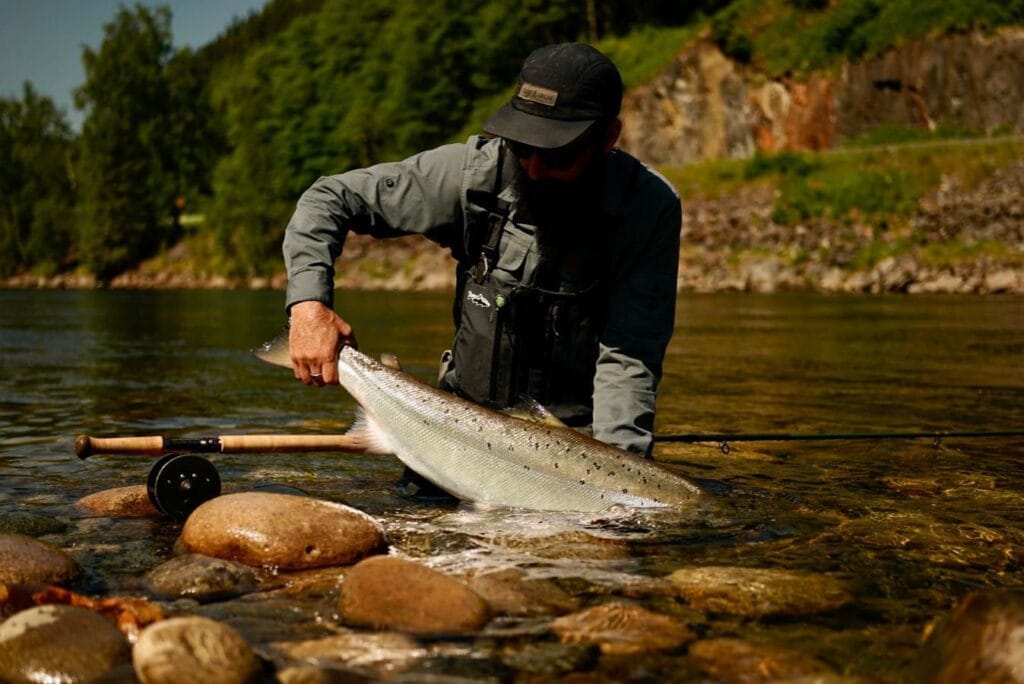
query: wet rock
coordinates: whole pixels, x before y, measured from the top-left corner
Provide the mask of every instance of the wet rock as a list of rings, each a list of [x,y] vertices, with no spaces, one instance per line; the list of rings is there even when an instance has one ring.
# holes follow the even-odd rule
[[[349,571],[342,586],[339,608],[344,621],[348,624],[391,629],[421,635],[461,634],[476,631],[483,627],[489,619],[488,606],[482,598],[461,582],[427,567],[400,558],[380,556],[362,561]]]
[[[132,658],[137,676],[145,684],[167,684],[183,682],[208,682],[220,684],[239,684],[256,681],[261,676],[261,663],[245,640],[231,627],[204,617],[191,616],[168,619],[150,626],[143,631],[134,647]]]
[[[426,656],[427,652],[417,641],[407,635],[396,633],[366,633],[348,632],[319,639],[305,641],[275,642],[271,644],[273,649],[291,659],[302,661],[315,661],[321,665],[335,663],[346,667],[393,672],[404,669]]]
[[[61,584],[74,580],[82,573],[76,561],[56,546],[19,534],[0,534],[0,583],[29,583]]]
[[[34,537],[61,532],[67,528],[67,522],[51,517],[27,512],[11,512],[0,515],[0,534],[13,533]]]
[[[674,650],[696,639],[696,634],[686,626],[671,617],[629,604],[609,603],[559,618],[552,622],[551,627],[563,642],[597,644],[603,653],[618,654],[629,654],[663,650]]]
[[[807,655],[794,651],[728,638],[720,638],[700,641],[690,646],[689,655],[705,673],[716,680],[729,684],[755,684],[765,682],[801,682],[825,684],[842,681],[829,666]]]
[[[628,540],[601,537],[577,530],[538,536],[523,536],[500,533],[487,538],[489,542],[542,558],[577,558],[611,560],[632,558]]]
[[[90,515],[113,517],[160,517],[160,513],[156,509],[151,502],[145,485],[138,485],[110,489],[95,493],[79,499],[75,504],[78,509]]]
[[[386,544],[382,527],[371,517],[355,509],[337,503],[286,494],[245,492],[218,497],[203,504],[193,512],[185,524],[182,533],[183,546],[191,552],[238,561],[253,566],[271,566],[282,569],[299,569],[350,564],[366,556],[383,550]]]
[[[669,579],[692,607],[702,611],[747,617],[798,616],[810,615],[835,610],[851,602],[853,597],[846,583],[830,576],[784,570],[717,566],[681,569],[671,574]]]
[[[933,477],[921,477],[911,478],[899,476],[889,476],[881,478],[881,481],[887,488],[905,495],[909,497],[924,497],[936,494],[940,491],[941,486],[937,479]]]
[[[970,593],[962,600],[934,627],[917,655],[913,668],[914,681],[936,684],[1016,684],[1024,681],[1024,593],[1001,590],[987,590]]]
[[[507,648],[500,656],[503,663],[512,668],[537,674],[554,675],[589,669],[598,660],[600,649],[593,644],[537,642]]]
[[[190,598],[202,602],[214,601],[256,591],[259,584],[259,577],[251,567],[237,562],[195,554],[191,554],[174,558],[158,566],[145,575],[146,587],[159,597],[167,599]]]
[[[80,607],[56,605],[34,607],[20,612],[0,624],[0,682],[82,682],[93,681],[116,666],[130,661],[130,645],[122,633],[109,621],[93,611]]]
[[[285,667],[276,673],[276,681],[282,684],[355,684],[361,682],[368,682],[377,680],[349,671],[303,664]]]
[[[527,580],[523,572],[513,569],[509,569],[475,576],[468,581],[468,586],[485,600],[493,613],[519,617],[559,615],[578,609],[579,605],[575,599],[553,582],[542,579]]]

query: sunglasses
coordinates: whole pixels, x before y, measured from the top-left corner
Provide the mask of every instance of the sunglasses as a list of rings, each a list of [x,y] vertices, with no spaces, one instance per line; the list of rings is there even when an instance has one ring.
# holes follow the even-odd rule
[[[520,160],[527,160],[536,155],[545,167],[553,169],[562,170],[572,167],[586,150],[593,145],[596,137],[592,129],[576,140],[562,147],[551,149],[538,148],[505,138],[505,143],[510,151]]]

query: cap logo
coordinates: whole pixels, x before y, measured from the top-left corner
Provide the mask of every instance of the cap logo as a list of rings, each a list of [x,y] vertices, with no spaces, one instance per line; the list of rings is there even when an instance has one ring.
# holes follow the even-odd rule
[[[518,93],[519,98],[548,106],[555,106],[558,95],[557,91],[545,88],[537,85],[523,82]]]

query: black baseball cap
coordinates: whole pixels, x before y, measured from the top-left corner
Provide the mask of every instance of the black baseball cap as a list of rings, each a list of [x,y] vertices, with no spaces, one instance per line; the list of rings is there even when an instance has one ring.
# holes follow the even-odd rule
[[[524,61],[515,95],[485,123],[484,130],[490,134],[542,149],[555,149],[570,144],[585,132],[596,120],[612,120],[618,115],[621,105],[623,86],[619,71],[605,55],[591,46],[580,43],[566,43],[546,46],[536,50]]]

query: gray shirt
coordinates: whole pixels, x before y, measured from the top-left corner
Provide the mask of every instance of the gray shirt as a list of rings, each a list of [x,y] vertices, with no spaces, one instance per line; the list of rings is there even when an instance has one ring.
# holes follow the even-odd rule
[[[595,438],[639,454],[649,454],[652,443],[655,401],[665,350],[674,328],[681,212],[678,194],[664,178],[619,149],[608,154],[602,197],[592,198],[612,223],[607,321],[600,337],[594,380],[593,425]],[[467,193],[493,191],[498,174],[500,141],[473,136],[464,144],[451,144],[417,154],[401,162],[387,163],[318,179],[301,197],[285,234],[283,249],[288,275],[287,306],[310,299],[333,305],[334,262],[340,254],[348,230],[383,238],[417,234],[450,248],[457,259],[466,260],[467,226],[471,225]],[[499,196],[511,203],[512,227],[503,240],[514,241],[525,254],[525,272],[529,274],[539,261],[535,227],[516,221],[517,197],[514,183],[503,183]]]

